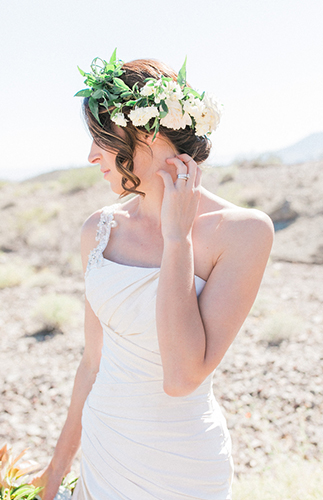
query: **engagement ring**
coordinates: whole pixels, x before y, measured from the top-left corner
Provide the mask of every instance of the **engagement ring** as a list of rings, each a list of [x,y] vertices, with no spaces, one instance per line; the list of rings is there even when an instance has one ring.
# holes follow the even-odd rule
[[[177,178],[180,179],[184,179],[186,182],[189,178],[190,176],[189,174],[185,174],[181,173],[177,175]]]

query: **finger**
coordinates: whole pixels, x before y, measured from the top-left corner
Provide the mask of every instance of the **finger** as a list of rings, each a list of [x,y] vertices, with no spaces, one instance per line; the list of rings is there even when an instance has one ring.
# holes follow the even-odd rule
[[[167,164],[173,164],[175,167],[177,171],[177,174],[187,174],[187,167],[181,160],[176,157],[171,158],[166,159]]]
[[[189,163],[191,161],[195,161],[192,158],[192,157],[185,153],[178,155],[175,156],[178,158],[182,161],[186,163]]]
[[[190,156],[186,154],[178,155],[178,156],[187,166],[187,173],[189,174],[189,178],[187,181],[187,186],[191,189],[195,186],[196,180],[197,169],[198,167],[196,163]]]
[[[174,186],[173,181],[171,175],[167,172],[163,170],[158,170],[156,173],[157,175],[161,177],[164,183],[165,189],[174,189]]]
[[[199,187],[201,184],[201,179],[202,171],[200,167],[198,166],[197,165],[196,174],[195,183],[195,187]]]

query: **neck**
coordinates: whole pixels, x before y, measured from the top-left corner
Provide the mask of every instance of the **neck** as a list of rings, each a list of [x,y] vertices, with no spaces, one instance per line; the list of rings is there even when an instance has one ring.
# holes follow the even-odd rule
[[[131,215],[138,219],[144,218],[156,226],[160,226],[162,204],[164,195],[164,183],[162,179],[157,173],[159,170],[163,170],[170,174],[175,182],[177,173],[174,165],[170,165],[166,163],[166,159],[174,157],[177,153],[174,149],[174,147],[158,136],[150,146],[150,152],[144,149],[141,154],[136,155],[135,168],[134,170],[136,174],[141,179],[141,183],[138,189],[145,193],[145,197],[141,196],[137,197],[135,205]]]

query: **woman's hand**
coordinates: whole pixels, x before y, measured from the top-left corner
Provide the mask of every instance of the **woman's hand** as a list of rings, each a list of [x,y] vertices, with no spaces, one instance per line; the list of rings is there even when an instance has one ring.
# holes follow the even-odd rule
[[[50,464],[48,467],[43,470],[33,479],[31,483],[36,487],[43,487],[43,489],[39,492],[38,496],[44,500],[53,500],[61,484],[63,477],[62,473],[55,472],[52,468]]]
[[[161,218],[162,232],[164,240],[169,239],[184,239],[191,235],[192,226],[196,215],[200,196],[200,185],[201,171],[194,160],[188,154],[182,154],[166,160],[167,164],[176,166],[177,174],[189,174],[188,180],[177,178],[174,184],[171,174],[163,170],[159,170],[157,173],[163,180],[165,187],[161,213]]]

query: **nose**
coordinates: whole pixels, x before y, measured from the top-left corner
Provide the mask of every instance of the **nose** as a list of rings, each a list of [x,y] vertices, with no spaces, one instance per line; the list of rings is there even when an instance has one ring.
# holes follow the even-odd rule
[[[101,149],[93,140],[92,143],[90,151],[88,158],[89,163],[93,164],[97,164],[101,162],[100,161],[102,157],[101,153]]]

